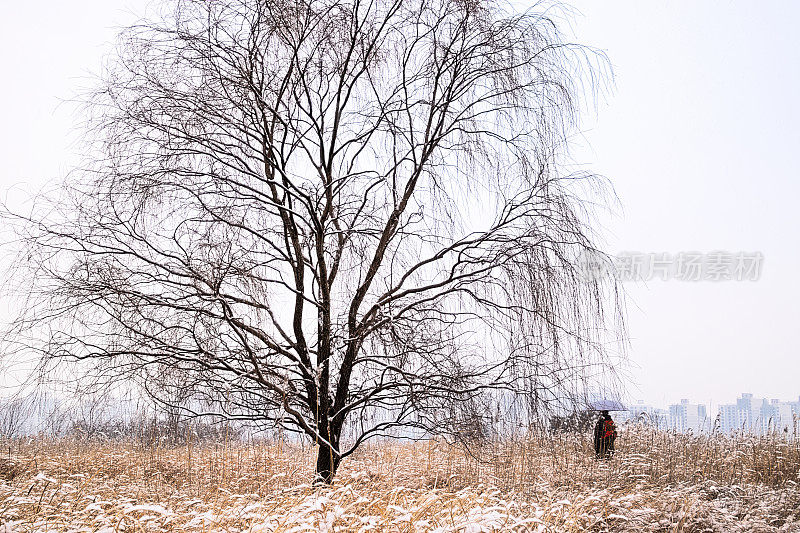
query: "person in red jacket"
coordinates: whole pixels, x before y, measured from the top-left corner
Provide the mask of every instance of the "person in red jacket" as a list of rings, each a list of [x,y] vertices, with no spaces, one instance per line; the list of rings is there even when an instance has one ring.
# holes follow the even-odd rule
[[[607,458],[614,454],[614,442],[617,436],[616,428],[614,423],[607,410],[603,410],[597,422],[594,432],[594,447],[598,458]]]

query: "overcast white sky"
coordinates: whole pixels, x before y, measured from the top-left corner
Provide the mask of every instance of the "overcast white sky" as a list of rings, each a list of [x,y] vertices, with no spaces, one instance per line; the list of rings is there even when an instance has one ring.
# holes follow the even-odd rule
[[[605,50],[615,70],[615,90],[599,105],[596,115],[586,116],[581,144],[575,151],[576,162],[610,178],[622,203],[622,212],[605,222],[609,252],[758,251],[765,257],[760,281],[753,282],[708,282],[654,281],[625,285],[629,299],[630,357],[634,365],[631,397],[662,406],[684,398],[711,404],[730,402],[740,392],[795,401],[800,394],[799,311],[800,149],[800,32],[796,31],[800,2],[668,2],[572,0],[579,12],[573,30],[576,41]],[[58,104],[78,92],[109,50],[117,27],[133,21],[147,3],[141,0],[84,0],[77,3],[0,1],[0,118],[0,187],[4,195],[13,186],[31,192],[66,173],[75,161],[72,106]]]

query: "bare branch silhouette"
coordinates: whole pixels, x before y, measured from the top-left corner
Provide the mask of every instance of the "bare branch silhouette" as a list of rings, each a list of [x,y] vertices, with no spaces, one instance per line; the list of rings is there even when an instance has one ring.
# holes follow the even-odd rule
[[[275,426],[309,436],[319,447],[317,475],[330,483],[340,462],[368,438],[381,435],[477,435],[499,408],[518,409],[535,418],[576,400],[590,382],[609,376],[614,353],[608,349],[621,311],[613,278],[583,278],[577,262],[582,253],[596,253],[590,223],[591,200],[582,193],[594,177],[567,175],[561,169],[585,82],[597,75],[592,51],[564,42],[553,20],[540,12],[510,13],[494,2],[466,0],[182,0],[165,4],[163,16],[126,29],[89,103],[89,164],[69,179],[59,195],[38,199],[30,214],[5,212],[21,238],[28,305],[14,325],[18,350],[36,350],[44,376],[74,361],[90,387],[131,379],[163,404],[205,414]]]

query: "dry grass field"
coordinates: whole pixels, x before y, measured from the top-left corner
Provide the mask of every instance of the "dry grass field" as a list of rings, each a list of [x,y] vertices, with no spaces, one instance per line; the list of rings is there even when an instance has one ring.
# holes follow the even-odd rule
[[[380,442],[371,444],[343,464],[333,487],[311,487],[313,450],[283,443],[196,444],[175,448],[75,439],[32,439],[3,441],[0,479],[0,532],[47,531],[141,532],[158,531],[300,532],[305,531],[469,532],[488,531],[662,531],[721,532],[800,531],[800,442],[771,437],[689,436],[623,426],[614,459],[598,462],[592,457],[588,435],[543,436],[486,445],[468,451],[439,442]]]

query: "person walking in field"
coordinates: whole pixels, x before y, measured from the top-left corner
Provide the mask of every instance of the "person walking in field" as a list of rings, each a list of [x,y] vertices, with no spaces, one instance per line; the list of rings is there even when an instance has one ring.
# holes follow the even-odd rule
[[[594,445],[596,454],[598,458],[609,458],[614,453],[614,442],[617,436],[616,428],[614,423],[607,410],[603,410],[600,417],[597,422],[594,432]]]

